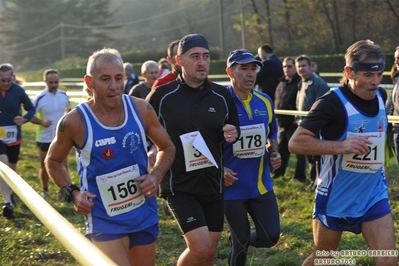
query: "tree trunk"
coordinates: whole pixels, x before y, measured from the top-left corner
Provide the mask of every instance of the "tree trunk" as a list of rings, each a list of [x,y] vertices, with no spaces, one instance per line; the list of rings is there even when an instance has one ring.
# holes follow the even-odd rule
[[[352,0],[352,28],[353,38],[352,42],[353,42],[357,41],[356,28],[357,23],[356,18],[357,11],[356,13],[357,7],[357,0]]]
[[[290,13],[288,0],[283,0],[284,10],[284,18],[286,26],[287,38],[288,42],[291,42],[293,40],[291,31],[292,31],[290,20],[291,16]]]
[[[321,1],[325,13],[329,24],[331,29],[333,41],[334,52],[338,52],[339,50],[339,46],[338,44],[336,30],[334,25],[334,21],[332,20],[327,6],[325,0],[320,0],[320,3]]]
[[[273,35],[272,33],[273,31],[270,8],[270,0],[263,0],[265,1],[266,15],[266,25],[268,30],[269,36],[269,42],[272,47],[274,47]]]
[[[391,0],[386,0],[386,1],[388,5],[390,10],[391,10],[397,21],[397,26],[399,23],[399,16],[397,12],[395,10],[390,1]],[[399,37],[399,32],[398,35]],[[397,28],[396,26],[395,28]],[[398,32],[397,30],[396,32]]]
[[[333,7],[334,17],[336,30],[337,38],[337,42],[339,46],[338,49],[343,45],[342,40],[340,26],[339,12],[339,8],[337,7],[337,3],[336,1],[332,1]]]

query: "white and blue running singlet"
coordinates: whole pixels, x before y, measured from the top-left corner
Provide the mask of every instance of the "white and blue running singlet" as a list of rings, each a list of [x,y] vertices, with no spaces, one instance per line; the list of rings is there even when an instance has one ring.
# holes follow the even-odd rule
[[[125,115],[125,120],[120,126],[114,127],[105,126],[97,119],[87,103],[82,103],[76,107],[83,117],[86,134],[85,141],[81,147],[77,147],[78,155],[78,170],[80,178],[81,190],[93,193],[97,196],[94,200],[94,206],[89,214],[85,216],[86,230],[87,234],[97,233],[118,234],[137,232],[158,223],[156,197],[146,198],[140,190],[134,179],[141,175],[147,174],[149,166],[147,154],[145,128],[131,97],[127,95],[122,96]]]
[[[333,88],[332,91],[337,94],[345,109],[348,117],[345,132],[339,137],[338,142],[344,140],[352,136],[368,136],[373,143],[369,146],[370,152],[364,155],[349,154],[345,155],[323,155],[321,160],[322,162],[321,171],[316,193],[315,211],[320,214],[335,217],[359,217],[366,213],[369,208],[382,199],[388,198],[386,178],[383,165],[384,163],[384,144],[388,121],[383,101],[379,91],[377,93],[379,108],[378,114],[374,116],[370,116],[362,113],[346,98],[338,88]]]

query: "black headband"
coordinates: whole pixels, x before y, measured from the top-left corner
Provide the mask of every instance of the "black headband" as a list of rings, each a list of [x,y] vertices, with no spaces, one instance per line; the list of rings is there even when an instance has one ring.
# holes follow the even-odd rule
[[[345,65],[349,67],[353,70],[366,71],[383,71],[385,68],[385,63],[383,62],[371,63],[353,62],[352,63],[348,63]]]
[[[203,35],[197,34],[191,34],[184,37],[180,40],[177,52],[177,55],[185,54],[184,53],[192,48],[197,47],[201,47],[206,49],[209,50],[209,45],[207,40]]]

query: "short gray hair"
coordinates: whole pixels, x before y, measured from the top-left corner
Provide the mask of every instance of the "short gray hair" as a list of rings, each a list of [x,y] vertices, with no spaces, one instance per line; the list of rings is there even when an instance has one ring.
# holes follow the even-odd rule
[[[100,61],[111,62],[119,61],[123,66],[123,61],[120,54],[118,50],[111,48],[104,48],[101,50],[96,51],[89,57],[86,70],[86,75],[87,75],[91,76],[96,68],[96,64]]]
[[[133,71],[133,65],[129,62],[125,62],[123,65],[124,69],[126,70]]]
[[[141,73],[146,73],[147,69],[150,67],[154,67],[158,68],[158,63],[152,60],[147,60],[149,61],[146,61],[142,64],[141,69]]]

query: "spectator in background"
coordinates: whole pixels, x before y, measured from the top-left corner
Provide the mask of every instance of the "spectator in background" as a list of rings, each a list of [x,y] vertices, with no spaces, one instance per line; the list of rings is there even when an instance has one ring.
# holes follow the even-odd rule
[[[145,99],[151,90],[151,88],[155,81],[157,80],[159,71],[157,62],[156,62],[152,60],[148,60],[143,63],[141,67],[141,76],[143,77],[144,81],[141,83],[136,85],[130,90],[129,95],[144,99]]]
[[[167,51],[167,55],[168,53],[167,59],[171,66],[172,71],[163,76],[158,78],[154,83],[152,87],[152,89],[154,89],[158,86],[165,84],[176,79],[176,78],[181,72],[181,68],[176,62],[175,56],[177,55],[177,51],[178,45],[180,40],[176,40],[171,42],[168,46]]]
[[[390,72],[390,77],[393,84],[394,84],[397,78],[398,76],[399,78],[399,62],[398,60],[398,65],[395,63],[392,66]],[[394,61],[395,62],[399,59],[398,58],[397,60],[395,56]]]
[[[33,102],[37,114],[29,121],[38,125],[36,133],[36,144],[38,148],[40,163],[39,176],[43,190],[42,195],[43,198],[49,198],[49,193],[48,189],[49,177],[44,165],[44,160],[51,142],[55,138],[56,126],[58,122],[63,115],[71,110],[71,106],[67,94],[63,91],[58,89],[60,79],[60,75],[58,71],[54,69],[49,69],[44,71],[43,77],[46,87],[39,95],[37,95]],[[64,162],[65,167],[68,168],[67,161],[66,159]]]
[[[18,161],[20,152],[21,144],[23,140],[21,126],[28,121],[34,116],[35,109],[24,88],[13,82],[15,79],[12,65],[7,63],[0,65],[0,99],[1,103],[0,122],[0,160],[5,164],[9,166],[12,170],[16,171]],[[12,192],[7,183],[0,177],[0,189],[4,199],[5,203],[3,207],[3,216],[9,219],[15,218],[13,207]],[[26,113],[22,117],[21,108],[22,104]]]
[[[284,75],[282,67],[282,62],[277,56],[273,54],[273,50],[271,46],[266,43],[258,48],[258,55],[262,60],[263,66],[257,74],[256,81],[256,85],[258,85],[258,89],[265,93],[269,95],[273,102],[275,98],[275,91],[279,82],[281,77]]]
[[[369,40],[362,40],[351,45],[347,50],[345,57],[344,75],[341,86],[333,89],[317,100],[290,140],[289,147],[292,153],[322,155],[322,164],[320,176],[317,183],[313,216],[313,229],[314,249],[311,255],[306,258],[302,265],[307,266],[315,265],[316,259],[332,258],[331,251],[336,251],[344,231],[362,234],[370,251],[385,252],[383,256],[373,256],[376,266],[398,266],[398,260],[397,251],[395,247],[395,229],[390,207],[384,163],[384,142],[388,122],[384,103],[387,97],[385,89],[379,87],[382,80],[385,62],[385,55],[381,48]],[[321,251],[328,251],[328,256]],[[331,263],[321,263],[326,266]]]
[[[321,78],[311,71],[311,65],[312,61],[309,56],[305,55],[300,55],[295,59],[296,67],[298,73],[301,78],[301,82],[299,84],[299,89],[297,97],[297,109],[300,111],[309,111],[316,99],[328,92],[329,88],[326,82]],[[311,187],[314,188],[315,186],[315,180],[318,178],[320,170],[320,165],[319,163],[320,159],[320,155],[307,155],[310,171]],[[301,116],[297,116],[297,124],[300,125],[302,118]],[[314,136],[317,138],[319,136]]]
[[[21,77],[15,75],[13,82],[14,82],[19,85],[22,86],[23,86],[23,85],[25,81],[25,79]]]
[[[399,46],[397,46],[394,55],[394,65],[391,69],[391,78],[393,82],[394,86],[391,95],[387,101],[386,106],[387,111],[388,115],[399,116],[399,90],[398,92],[399,86]],[[393,144],[398,164],[399,166],[399,123],[393,123]]]
[[[318,64],[316,62],[312,61],[311,67],[311,71],[314,73],[318,76],[320,76],[319,72],[318,71]]]
[[[158,61],[158,65],[159,71],[158,77],[161,77],[165,75],[171,71],[171,65],[167,59],[166,58],[162,58]]]
[[[122,65],[124,66],[125,79],[124,90],[124,94],[129,94],[130,91],[133,86],[139,83],[139,79],[137,75],[135,74],[132,63],[126,62]]]
[[[390,73],[390,78],[393,85],[393,88],[395,88],[395,85],[397,77],[399,77],[399,72],[395,63],[394,63],[391,68]],[[388,97],[386,104],[386,108],[388,115],[393,115],[393,109],[392,96],[392,92]],[[394,59],[395,61],[397,60],[395,59]],[[389,124],[392,125],[392,123]],[[393,90],[392,91],[393,93]]]
[[[282,64],[284,75],[280,80],[281,80],[276,90],[275,99],[275,108],[279,110],[297,110],[296,104],[298,88],[301,78],[297,73],[294,59],[289,57],[285,57]],[[276,117],[278,128],[278,152],[280,153],[282,162],[280,168],[274,170],[273,178],[277,178],[284,175],[289,162],[290,154],[288,147],[288,143],[291,137],[297,128],[297,123],[294,115],[276,115]],[[296,155],[296,159],[297,157],[294,179],[301,182],[305,182],[306,178],[306,156],[302,155]]]

